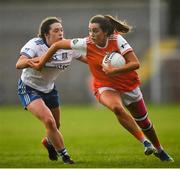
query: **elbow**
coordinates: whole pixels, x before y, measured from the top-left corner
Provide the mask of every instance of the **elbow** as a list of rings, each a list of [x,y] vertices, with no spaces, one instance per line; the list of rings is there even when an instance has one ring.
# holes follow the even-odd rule
[[[137,65],[137,69],[141,68],[140,67],[140,63],[138,61]]]
[[[16,65],[16,69],[20,69],[21,68],[19,64],[18,63],[17,61]]]
[[[17,62],[15,66],[16,66],[16,69],[23,69],[24,68],[22,64],[19,62]]]
[[[134,70],[136,70],[140,68],[140,63],[138,62],[137,61],[134,65]]]

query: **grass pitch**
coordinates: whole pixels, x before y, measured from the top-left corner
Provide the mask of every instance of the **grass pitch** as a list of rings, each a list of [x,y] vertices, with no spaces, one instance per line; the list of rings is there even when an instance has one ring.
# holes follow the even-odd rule
[[[129,168],[133,167],[138,168],[157,168],[180,168],[180,162],[180,109],[179,105],[168,105],[155,106],[149,105],[148,108],[150,117],[154,124],[162,144],[169,154],[174,158],[175,163],[161,162],[152,155],[147,157],[143,153],[143,146],[124,129],[120,126],[112,112],[103,107],[97,108],[89,105],[75,106],[65,105],[67,106],[62,106],[61,127],[65,142],[68,151],[76,162],[74,165],[66,165],[60,160],[53,162],[48,159],[46,151],[41,144],[41,140],[45,133],[45,130],[43,125],[27,111],[23,110],[21,106],[0,106],[0,168],[58,168],[125,168]]]

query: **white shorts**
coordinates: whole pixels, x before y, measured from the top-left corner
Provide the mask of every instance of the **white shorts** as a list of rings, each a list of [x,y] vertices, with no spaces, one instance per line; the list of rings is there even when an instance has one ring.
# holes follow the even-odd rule
[[[128,106],[130,104],[134,102],[136,102],[142,99],[143,95],[142,97],[142,93],[139,87],[138,87],[133,90],[129,92],[125,92],[121,94],[120,94],[122,101],[124,104],[124,105]],[[98,89],[99,94],[101,94],[105,91],[107,90],[118,91],[114,89],[109,87],[102,87]]]

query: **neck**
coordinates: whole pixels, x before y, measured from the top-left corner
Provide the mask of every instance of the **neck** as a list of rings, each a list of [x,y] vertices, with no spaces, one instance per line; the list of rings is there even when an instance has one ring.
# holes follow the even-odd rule
[[[98,46],[102,48],[107,46],[108,40],[108,38],[105,39],[105,40],[98,44],[95,44]]]
[[[52,44],[47,38],[46,40],[46,44],[49,46],[53,45]]]
[[[43,40],[47,47],[50,47],[49,43],[44,39]]]

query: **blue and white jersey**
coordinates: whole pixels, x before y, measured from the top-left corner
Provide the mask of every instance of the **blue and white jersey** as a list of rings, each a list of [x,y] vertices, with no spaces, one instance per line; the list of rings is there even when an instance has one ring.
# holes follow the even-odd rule
[[[49,93],[54,87],[54,82],[58,75],[63,71],[69,67],[73,58],[77,58],[81,56],[80,53],[74,50],[69,50],[59,49],[53,56],[45,65],[45,67],[40,71],[35,70],[31,68],[24,68],[22,72],[21,77],[22,81],[27,85],[35,89],[45,93]],[[44,41],[40,38],[33,38],[25,44],[21,50],[20,55],[24,55],[28,57],[29,58],[33,58],[38,56],[42,56],[47,52],[48,48],[48,47]]]

